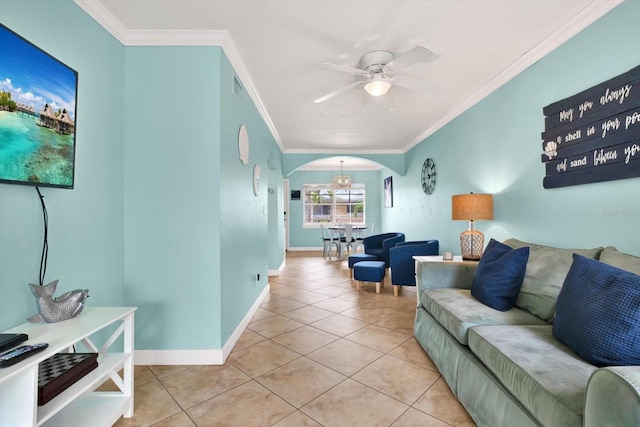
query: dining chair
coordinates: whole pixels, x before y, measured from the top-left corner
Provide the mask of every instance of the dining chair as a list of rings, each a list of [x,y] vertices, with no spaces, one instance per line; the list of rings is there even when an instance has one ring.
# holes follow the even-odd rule
[[[332,248],[335,244],[336,248],[336,253],[339,253],[338,241],[333,239],[333,233],[329,230],[322,224],[320,226],[322,234],[323,245],[323,257],[331,259]]]
[[[360,245],[363,249],[363,253],[364,251],[364,238],[372,235],[374,227],[374,223],[372,222],[370,226],[358,233],[358,234],[355,239],[354,248],[354,253],[357,253],[358,248]]]
[[[344,224],[344,234],[339,240],[338,258],[341,260],[343,259],[344,250],[346,249],[348,254],[353,243],[355,243],[355,239],[353,237],[353,228],[352,224]]]

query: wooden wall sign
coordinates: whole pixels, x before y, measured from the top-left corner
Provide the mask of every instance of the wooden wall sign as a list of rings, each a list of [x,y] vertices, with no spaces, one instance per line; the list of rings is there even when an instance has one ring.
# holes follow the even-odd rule
[[[543,112],[545,116],[545,130],[542,134],[542,160],[545,164],[546,175],[543,181],[544,188],[552,188],[636,177],[640,177],[640,65],[627,72],[572,96],[544,107]]]

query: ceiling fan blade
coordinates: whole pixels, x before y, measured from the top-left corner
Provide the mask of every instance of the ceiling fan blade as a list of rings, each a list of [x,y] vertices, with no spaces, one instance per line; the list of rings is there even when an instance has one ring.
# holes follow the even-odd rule
[[[429,82],[422,80],[404,76],[395,76],[392,81],[393,85],[402,87],[417,91],[435,91],[435,86]]]
[[[433,61],[438,55],[430,49],[424,46],[418,45],[401,55],[397,57],[385,65],[385,68],[395,71],[406,67],[415,63],[423,63]]]
[[[361,81],[358,81],[332,92],[314,100],[313,102],[316,103],[321,103],[326,101],[338,95],[343,92],[355,87],[363,84],[365,82]]]
[[[369,73],[365,70],[357,68],[351,67],[345,65],[341,65],[329,63],[322,63],[321,65],[326,68],[334,70],[348,73],[358,75],[368,75]]]

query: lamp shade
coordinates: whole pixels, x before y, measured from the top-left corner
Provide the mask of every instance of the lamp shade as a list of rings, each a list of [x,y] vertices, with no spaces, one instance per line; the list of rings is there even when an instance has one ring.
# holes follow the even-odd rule
[[[452,195],[452,220],[493,220],[493,196],[490,194],[472,194]]]
[[[386,77],[376,74],[375,74],[365,83],[364,88],[370,95],[375,96],[381,96],[387,93],[387,92],[391,87],[391,82]]]
[[[493,196],[489,194],[472,194],[456,195],[452,196],[452,220],[469,220],[469,229],[460,234],[461,251],[463,259],[468,260],[479,260],[482,255],[484,244],[484,235],[479,231],[474,229],[474,221],[479,220],[493,220]]]

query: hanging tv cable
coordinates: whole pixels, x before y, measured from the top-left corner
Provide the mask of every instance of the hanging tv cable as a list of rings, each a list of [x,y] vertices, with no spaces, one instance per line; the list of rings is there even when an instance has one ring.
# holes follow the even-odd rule
[[[40,286],[44,286],[44,280],[46,273],[47,262],[48,254],[48,215],[43,195],[41,193],[39,187],[35,186],[36,190],[40,198],[43,214],[44,229],[43,244],[40,266],[39,278],[39,282]]]

